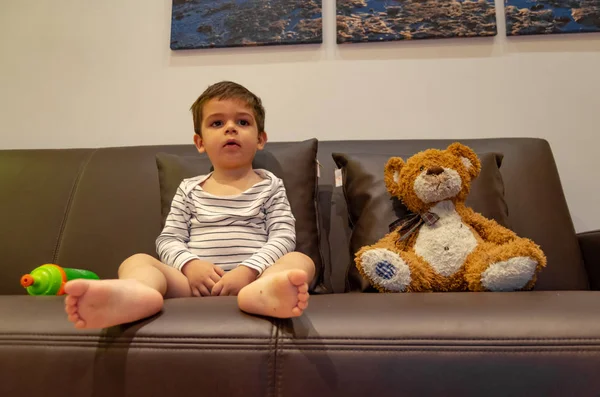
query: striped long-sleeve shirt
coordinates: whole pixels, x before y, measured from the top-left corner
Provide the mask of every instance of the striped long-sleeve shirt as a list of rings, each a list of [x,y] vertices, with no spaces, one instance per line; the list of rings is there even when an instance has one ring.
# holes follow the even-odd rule
[[[254,170],[264,179],[237,196],[219,197],[204,191],[201,185],[211,174],[186,179],[181,182],[175,195],[164,228],[156,240],[157,252],[161,261],[179,270],[190,260],[199,259],[215,264],[226,270],[230,270],[241,264],[257,270],[260,274],[285,254],[294,251],[296,242],[295,223],[282,181],[269,171],[258,169]]]

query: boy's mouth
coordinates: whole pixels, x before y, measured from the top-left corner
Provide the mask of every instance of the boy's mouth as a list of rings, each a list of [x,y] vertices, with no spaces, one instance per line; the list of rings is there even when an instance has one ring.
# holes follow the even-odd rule
[[[234,146],[240,147],[240,143],[233,139],[229,139],[223,146],[224,147],[236,147]]]

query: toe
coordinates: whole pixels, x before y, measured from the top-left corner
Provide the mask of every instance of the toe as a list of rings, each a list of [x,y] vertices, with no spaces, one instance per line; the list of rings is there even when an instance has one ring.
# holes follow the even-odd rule
[[[299,287],[306,283],[307,279],[307,273],[301,270],[291,270],[288,274],[288,278],[290,282],[294,285]]]
[[[298,292],[300,293],[304,293],[308,292],[308,284],[304,283],[304,284],[298,287]]]
[[[302,311],[303,312],[299,307],[294,307],[292,310],[292,315],[294,316],[298,316],[302,315]]]
[[[300,293],[302,294],[298,294],[298,300],[304,302],[308,301],[309,297],[309,294],[307,293]]]
[[[297,307],[301,309],[302,310],[306,309],[308,306],[308,302],[306,301],[299,301],[297,305]]]
[[[73,296],[69,295],[67,295],[65,299],[65,304],[68,306],[75,306],[77,303],[77,298]]]
[[[76,280],[70,281],[65,284],[65,293],[74,297],[74,298],[82,296],[89,288],[90,280],[78,279]]]
[[[78,314],[76,313],[71,313],[73,314],[69,314],[68,319],[71,322],[75,323],[81,320]]]
[[[80,320],[75,323],[75,327],[80,329],[85,328],[86,324],[85,321],[81,320]]]
[[[72,305],[68,305],[66,306],[65,307],[65,312],[70,315],[73,314],[75,314],[77,311],[77,307]]]

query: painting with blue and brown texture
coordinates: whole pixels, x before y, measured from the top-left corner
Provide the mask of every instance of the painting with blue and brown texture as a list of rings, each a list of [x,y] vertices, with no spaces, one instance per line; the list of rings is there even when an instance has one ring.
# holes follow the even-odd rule
[[[494,36],[497,32],[494,0],[337,0],[337,42],[342,43],[423,39]]]
[[[505,10],[508,36],[561,33],[573,33],[600,32],[600,0],[505,0]]]
[[[173,0],[171,34],[171,50],[204,48],[317,43],[322,43],[322,15],[321,0]]]

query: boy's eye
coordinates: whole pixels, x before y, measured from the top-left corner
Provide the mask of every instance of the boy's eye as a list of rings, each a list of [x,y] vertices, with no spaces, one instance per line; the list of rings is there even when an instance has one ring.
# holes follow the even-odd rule
[[[218,127],[222,126],[222,122],[220,121],[215,121],[211,123],[211,126],[214,127]]]
[[[243,120],[243,119],[239,121],[239,124],[242,126],[249,126],[250,124],[250,122],[246,120]]]

